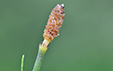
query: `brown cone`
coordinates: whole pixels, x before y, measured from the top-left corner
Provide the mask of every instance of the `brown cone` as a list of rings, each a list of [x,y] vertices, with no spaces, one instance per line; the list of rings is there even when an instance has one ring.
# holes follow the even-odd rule
[[[43,37],[45,37],[43,38],[49,41],[49,42],[55,38],[53,37],[57,37],[59,34],[60,27],[61,27],[63,22],[64,16],[65,15],[64,12],[64,4],[59,5],[59,3],[52,11],[50,16],[49,17],[46,27],[44,31]]]

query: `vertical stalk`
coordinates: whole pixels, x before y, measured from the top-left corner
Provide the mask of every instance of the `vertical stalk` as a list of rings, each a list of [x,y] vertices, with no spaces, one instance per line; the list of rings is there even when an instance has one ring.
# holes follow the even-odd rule
[[[23,71],[23,67],[24,61],[24,56],[23,54],[21,61],[21,71]]]
[[[32,71],[39,71],[40,70],[43,59],[44,55],[47,50],[47,46],[49,43],[49,41],[45,40],[44,39],[43,44],[42,42],[39,46],[39,49],[37,57]]]
[[[34,67],[32,71],[39,71],[43,60],[44,54],[41,54],[40,51],[39,52],[36,59]]]

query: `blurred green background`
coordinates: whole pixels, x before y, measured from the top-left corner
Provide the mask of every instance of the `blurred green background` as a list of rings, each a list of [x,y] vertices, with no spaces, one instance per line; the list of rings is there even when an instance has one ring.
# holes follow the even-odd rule
[[[64,3],[65,5],[65,17],[63,25],[60,31],[60,36],[56,38],[52,41],[46,54],[44,58],[42,66],[40,71],[113,71],[113,0],[0,0],[0,71],[20,71],[21,56],[25,53],[25,58],[24,71],[31,71],[33,67],[37,53],[38,49],[38,45],[42,40],[43,42],[43,31],[47,22],[47,21],[52,9],[58,4],[60,4]]]

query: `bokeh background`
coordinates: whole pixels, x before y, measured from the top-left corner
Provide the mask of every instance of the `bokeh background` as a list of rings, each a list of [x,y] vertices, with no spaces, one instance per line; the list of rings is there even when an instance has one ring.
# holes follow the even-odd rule
[[[37,55],[38,48],[38,44],[42,41],[43,41],[43,31],[47,22],[49,16],[51,11],[57,4],[61,4],[64,3],[65,5],[65,17],[63,25],[60,31],[60,36],[56,38],[50,43],[49,48],[44,58],[42,66],[40,71],[113,71],[113,0],[0,0],[0,71],[20,71],[21,56],[25,53],[25,58],[24,71],[32,71],[33,66]]]

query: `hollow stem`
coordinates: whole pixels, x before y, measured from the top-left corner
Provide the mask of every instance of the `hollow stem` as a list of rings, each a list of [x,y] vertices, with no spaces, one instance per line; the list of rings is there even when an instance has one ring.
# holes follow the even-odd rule
[[[39,45],[39,49],[37,57],[32,71],[39,71],[43,60],[44,55],[47,50],[48,47],[47,47],[49,43],[49,40],[48,42],[45,38],[44,41]]]
[[[35,63],[34,67],[32,71],[39,71],[41,66],[44,55],[39,53],[38,53]]]

